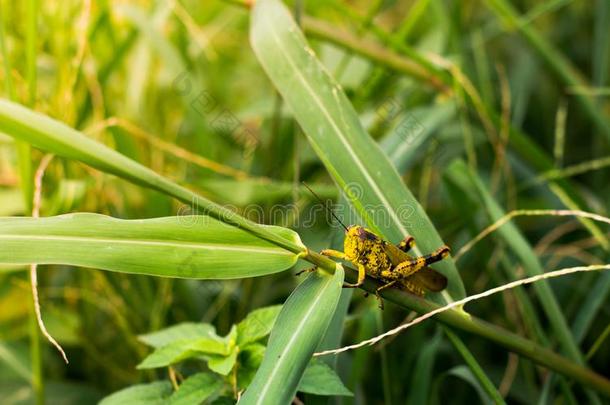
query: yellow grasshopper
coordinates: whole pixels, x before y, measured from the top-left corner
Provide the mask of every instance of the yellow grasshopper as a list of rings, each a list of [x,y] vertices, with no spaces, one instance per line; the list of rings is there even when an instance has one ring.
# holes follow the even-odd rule
[[[350,262],[358,268],[358,278],[356,283],[352,284],[346,283],[343,287],[356,288],[362,285],[367,274],[385,283],[375,291],[377,297],[380,301],[380,307],[384,307],[379,294],[384,289],[394,286],[422,297],[427,291],[438,292],[446,288],[448,278],[427,266],[449,256],[450,250],[446,245],[425,256],[413,257],[407,253],[414,245],[414,238],[409,236],[396,245],[385,240],[370,230],[360,226],[343,227],[346,229],[344,244],[344,252],[330,249],[323,250],[320,254]]]
[[[450,251],[449,247],[443,246],[428,255],[415,257],[408,254],[409,250],[416,244],[413,237],[407,236],[397,245],[392,244],[370,230],[358,225],[354,225],[347,227],[307,184],[303,182],[305,186],[325,207],[328,211],[341,225],[345,229],[344,252],[331,249],[321,251],[322,255],[348,261],[358,268],[358,278],[355,284],[346,283],[343,287],[356,288],[362,285],[367,275],[379,280],[385,283],[374,291],[382,309],[384,304],[379,294],[382,290],[395,286],[400,289],[423,297],[427,291],[438,292],[446,288],[448,282],[446,277],[428,266],[443,259],[449,255]]]

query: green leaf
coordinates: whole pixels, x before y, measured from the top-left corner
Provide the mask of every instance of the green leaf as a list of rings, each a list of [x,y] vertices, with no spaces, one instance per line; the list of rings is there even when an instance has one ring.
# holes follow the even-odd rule
[[[240,404],[290,403],[295,395],[299,383],[312,355],[322,339],[333,316],[340,294],[344,276],[342,266],[337,266],[336,274],[332,275],[318,271],[313,273],[302,283],[296,288],[285,303],[272,330],[263,361],[253,381],[242,396]]]
[[[238,352],[237,348],[234,348],[228,356],[210,356],[210,359],[208,361],[208,367],[213,371],[224,376],[228,375],[233,368],[236,362],[237,358]]]
[[[475,389],[480,399],[481,403],[492,403],[501,404],[505,402],[494,402],[490,396],[488,396],[486,391],[482,388],[478,379],[473,375],[472,371],[468,367],[464,365],[459,365],[461,366],[456,366],[447,371],[442,377],[453,376],[465,382]]]
[[[256,372],[262,363],[266,347],[259,343],[251,343],[244,347],[240,347],[240,351],[238,356],[239,366],[237,371],[238,375],[238,389],[244,389],[251,384]]]
[[[262,308],[252,311],[248,316],[237,325],[237,344],[241,346],[260,339],[266,336],[270,333],[274,323],[281,310],[282,306],[278,305],[279,306],[274,306]]]
[[[353,396],[353,393],[344,385],[339,377],[332,368],[322,361],[314,358],[307,367],[298,388],[298,391],[310,394],[332,396]]]
[[[148,369],[164,367],[177,363],[186,359],[199,356],[205,354],[216,354],[225,356],[229,354],[229,349],[224,341],[211,338],[199,338],[191,340],[178,340],[156,349],[141,362],[137,367],[139,369]]]
[[[582,356],[569,328],[560,306],[549,283],[544,279],[532,285],[547,316],[557,339],[569,358],[580,364],[584,364]],[[490,218],[491,222],[496,221],[503,217],[505,213],[476,173],[469,169],[463,161],[455,161],[448,170],[448,178],[467,192],[472,189]],[[543,274],[544,269],[537,255],[525,237],[513,223],[509,222],[498,229],[497,234],[516,255],[520,260],[527,275],[532,276]]]
[[[572,61],[557,49],[552,44],[546,37],[540,34],[532,24],[528,24],[522,23],[522,18],[520,17],[516,8],[510,1],[504,0],[486,0],[485,2],[490,9],[508,26],[516,29],[543,60],[551,71],[560,79],[564,87],[574,87],[579,86],[584,87],[590,85],[583,78],[582,74],[572,62]],[[604,134],[609,141],[610,139],[610,123],[608,120],[607,115],[591,97],[587,95],[576,93],[574,97],[584,111],[596,126],[600,133]]]
[[[187,340],[206,337],[219,338],[216,334],[215,327],[212,325],[204,323],[197,323],[185,322],[151,333],[139,336],[138,339],[148,345],[157,348],[164,346],[179,340]]]
[[[134,385],[114,393],[104,398],[98,405],[123,405],[127,404],[132,405],[161,405],[166,403],[172,391],[171,384],[167,381],[158,381],[151,383]]]
[[[150,169],[136,162],[58,121],[33,111],[18,104],[0,99],[0,131],[16,139],[24,141],[44,150],[66,158],[78,160],[91,166],[126,179],[134,183],[160,191],[190,205],[196,211],[205,213],[228,224],[239,227],[288,250],[295,253],[302,253],[306,251],[303,245],[292,240],[288,240],[268,228],[248,220],[226,208],[219,205],[161,176]]]
[[[475,357],[469,350],[466,345],[450,328],[444,327],[444,331],[464,360],[472,376],[480,389],[496,404],[505,404],[503,397],[490,379],[485,373]]]
[[[65,264],[98,268],[112,271],[172,277],[207,279],[227,279],[256,276],[274,273],[290,268],[297,261],[298,255],[290,252],[245,231],[205,216],[170,217],[144,220],[121,220],[97,214],[70,214],[61,216],[40,218],[0,218],[0,264]],[[267,226],[266,230],[285,240],[300,243],[297,233],[287,229]]]
[[[430,403],[429,398],[434,372],[434,365],[441,341],[441,334],[437,331],[433,338],[428,341],[426,345],[422,348],[417,356],[417,360],[413,370],[416,370],[411,379],[411,387],[408,391],[407,404],[412,405]]]
[[[221,356],[209,356],[208,367],[213,371],[226,376],[233,368],[236,362],[239,349],[236,344],[237,338],[237,327],[233,325],[230,332],[222,339],[226,346],[227,352],[222,354]]]
[[[310,143],[334,180],[343,192],[358,214],[371,228],[392,242],[398,242],[408,235],[413,235],[417,240],[416,254],[429,253],[444,244],[427,215],[408,189],[404,185],[396,171],[380,148],[364,130],[354,109],[340,87],[316,58],[290,13],[282,3],[276,0],[260,0],[255,3],[250,34],[251,44],[259,61],[303,129]],[[462,298],[465,294],[463,284],[453,262],[449,259],[434,266],[449,278],[448,292],[454,298]]]
[[[206,372],[201,372],[188,377],[170,397],[169,400],[170,405],[184,405],[199,404],[216,394],[221,389],[223,382],[216,376]]]

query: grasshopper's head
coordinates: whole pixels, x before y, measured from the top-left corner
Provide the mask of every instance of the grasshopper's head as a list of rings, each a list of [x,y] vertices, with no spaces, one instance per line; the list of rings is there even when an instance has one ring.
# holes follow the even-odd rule
[[[354,225],[348,227],[346,233],[344,241],[344,252],[349,259],[354,260],[363,254],[371,250],[372,246],[380,243],[381,239],[373,232],[361,226]]]

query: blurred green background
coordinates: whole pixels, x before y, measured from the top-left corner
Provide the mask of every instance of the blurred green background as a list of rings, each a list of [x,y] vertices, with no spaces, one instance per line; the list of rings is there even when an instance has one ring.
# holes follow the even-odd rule
[[[454,252],[494,220],[487,195],[505,212],[517,209],[581,209],[607,216],[610,209],[610,83],[610,5],[609,1],[521,0],[309,1],[288,2],[300,20],[315,52],[348,94],[368,132],[386,148],[404,179]],[[1,1],[1,94],[68,124],[165,176],[258,222],[295,228],[308,247],[321,250],[342,240],[321,211],[310,221],[312,198],[299,182],[306,180],[325,200],[339,197],[336,188],[255,58],[248,41],[249,9],[234,1]],[[282,303],[299,282],[292,271],[254,279],[218,282],[154,278],[63,266],[40,266],[39,277],[43,316],[51,334],[65,347],[71,364],[66,367],[51,345],[43,344],[43,363],[48,403],[90,403],[124,386],[165,377],[165,372],[139,371],[134,368],[149,351],[136,336],[182,321],[212,322],[222,334],[256,307]],[[469,370],[434,322],[427,322],[383,344],[340,356],[339,374],[357,397],[344,403],[464,403],[485,398]],[[190,209],[168,197],[66,159],[54,158],[44,176],[42,217],[78,211],[95,212],[126,219],[181,215]],[[26,268],[0,268],[0,398],[3,403],[31,403],[28,286]],[[602,375],[610,375],[608,275],[593,273],[552,280],[551,284],[584,354],[592,348],[589,366]],[[609,262],[608,226],[583,223],[574,218],[530,217],[514,220],[546,270]],[[548,382],[548,373],[478,337],[463,334],[466,344],[509,403],[571,403],[584,397],[579,387]],[[521,255],[506,237],[493,236],[478,244],[457,263],[469,295],[523,276]],[[537,299],[528,288],[486,299],[468,308],[479,317],[557,349]],[[380,313],[374,300],[355,290],[345,322],[343,342],[350,343],[390,329],[410,314],[390,304]],[[30,215],[30,199],[24,197],[15,141],[0,134],[0,216]],[[466,175],[466,165],[477,175],[481,188]],[[44,154],[33,149],[33,170]]]

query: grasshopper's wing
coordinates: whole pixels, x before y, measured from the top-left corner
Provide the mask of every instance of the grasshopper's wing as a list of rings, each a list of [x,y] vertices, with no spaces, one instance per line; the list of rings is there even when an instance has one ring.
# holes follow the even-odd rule
[[[390,259],[393,266],[396,266],[404,261],[414,259],[412,257],[400,249],[395,245],[384,240],[383,241],[383,247],[385,252]]]
[[[424,268],[408,277],[408,280],[422,286],[427,290],[433,292],[438,292],[444,290],[448,284],[448,280],[444,275],[429,267],[424,267]],[[411,260],[414,258],[403,251],[396,246],[384,240],[384,249],[394,266],[395,266],[407,260]]]
[[[426,267],[409,277],[410,282],[415,282],[422,285],[426,289],[432,292],[439,292],[443,290],[447,287],[448,281],[446,277],[437,271],[429,267]]]

